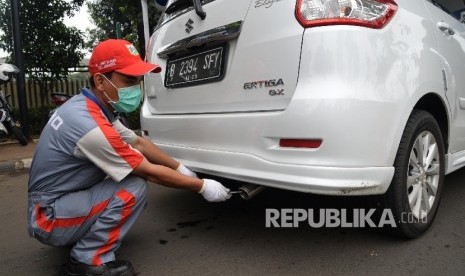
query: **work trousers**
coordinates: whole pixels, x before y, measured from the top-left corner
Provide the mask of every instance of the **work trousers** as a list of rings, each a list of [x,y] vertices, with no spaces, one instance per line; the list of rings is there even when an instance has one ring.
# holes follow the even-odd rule
[[[110,179],[106,179],[88,189],[67,194],[49,203],[44,203],[39,197],[29,198],[29,232],[36,238],[43,243],[54,246],[72,246],[71,257],[80,262],[92,265],[98,265],[115,260],[115,250],[119,248],[122,240],[134,223],[146,205],[147,184],[145,180],[139,177],[130,175],[118,183]]]

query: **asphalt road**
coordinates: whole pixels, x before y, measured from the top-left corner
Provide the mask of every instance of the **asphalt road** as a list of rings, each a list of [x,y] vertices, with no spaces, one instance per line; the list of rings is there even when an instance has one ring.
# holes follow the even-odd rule
[[[446,177],[446,184],[440,209],[433,227],[421,238],[406,241],[386,234],[376,229],[312,228],[308,226],[287,229],[265,228],[265,208],[324,208],[365,207],[366,198],[346,198],[315,196],[273,189],[267,190],[250,201],[244,201],[237,196],[226,203],[207,203],[198,195],[185,191],[170,189],[153,184],[149,185],[148,207],[126,238],[118,254],[118,258],[130,260],[134,265],[138,275],[437,275],[465,275],[465,170],[461,170]],[[29,237],[26,230],[27,174],[0,174],[0,219],[2,226],[0,233],[0,275],[57,275],[61,264],[67,260],[68,250],[64,248],[55,248],[44,245]]]

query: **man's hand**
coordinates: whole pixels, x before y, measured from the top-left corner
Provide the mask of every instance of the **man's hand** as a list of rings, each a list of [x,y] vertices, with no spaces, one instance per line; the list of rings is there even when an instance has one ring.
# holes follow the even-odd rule
[[[207,201],[212,202],[219,202],[224,201],[230,198],[231,197],[230,190],[222,185],[222,184],[214,180],[210,179],[204,179],[204,182],[202,187],[200,191],[199,192]]]
[[[176,170],[177,171],[184,175],[192,177],[198,178],[197,174],[186,167],[181,163],[180,164]]]

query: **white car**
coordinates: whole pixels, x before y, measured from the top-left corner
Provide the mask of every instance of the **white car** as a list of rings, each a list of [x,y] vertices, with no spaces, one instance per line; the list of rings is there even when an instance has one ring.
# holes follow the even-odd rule
[[[385,207],[391,209],[398,224],[397,231],[407,237],[417,237],[430,227],[437,212],[445,175],[465,165],[465,24],[465,3],[460,0],[203,0],[202,4],[189,0],[170,0],[150,42],[147,59],[162,66],[162,74],[149,74],[145,79],[145,99],[141,112],[143,134],[194,171],[261,185],[303,192],[330,195],[384,195]]]

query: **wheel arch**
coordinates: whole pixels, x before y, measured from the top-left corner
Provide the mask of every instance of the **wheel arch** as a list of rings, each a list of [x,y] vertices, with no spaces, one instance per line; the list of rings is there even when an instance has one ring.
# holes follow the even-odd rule
[[[435,93],[428,93],[419,99],[413,108],[412,113],[414,109],[415,110],[423,110],[429,112],[436,120],[440,128],[443,137],[444,147],[445,153],[447,153],[449,148],[450,126],[449,114],[448,114],[445,101],[443,100],[441,96]]]

